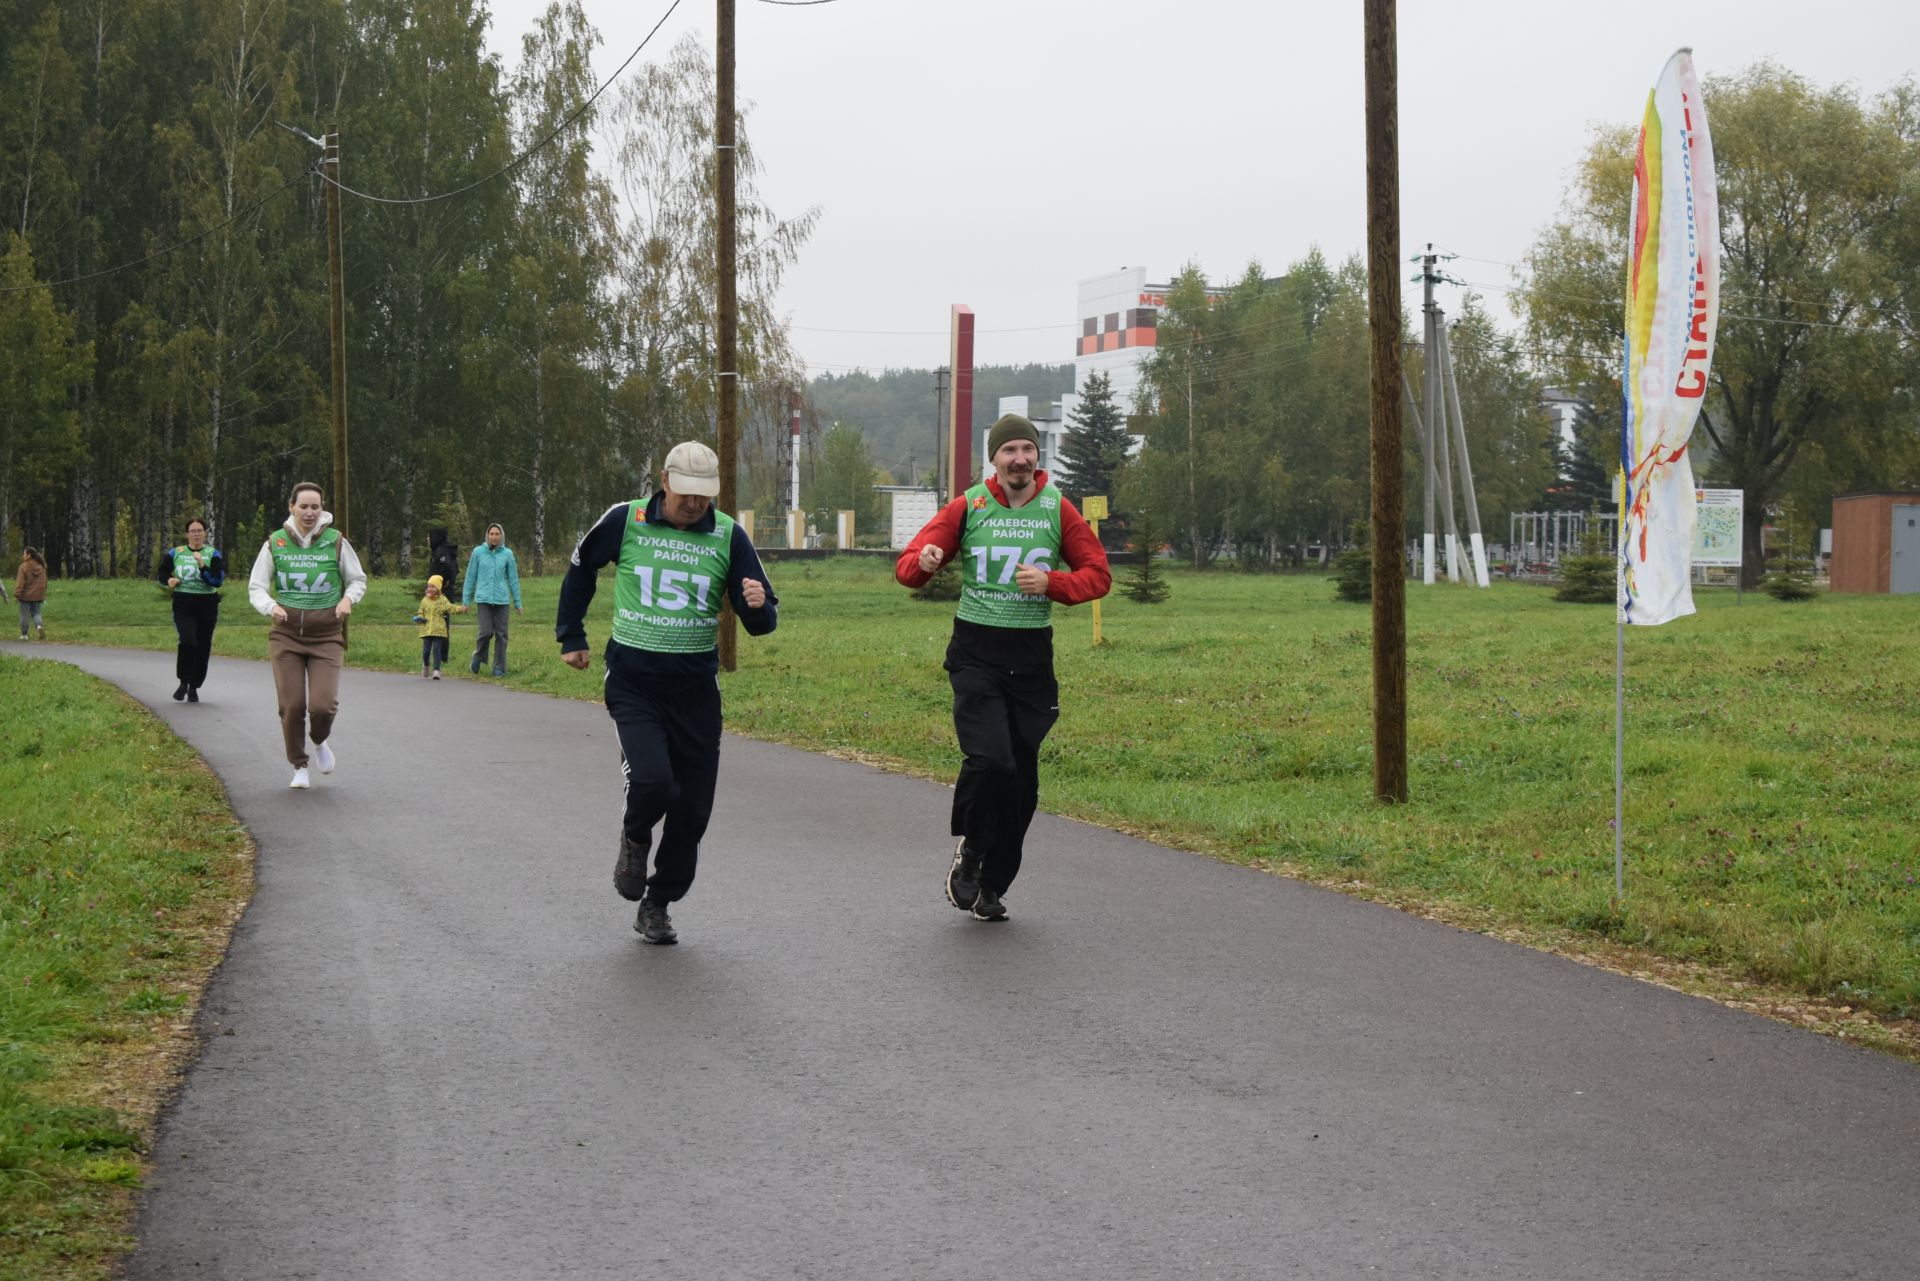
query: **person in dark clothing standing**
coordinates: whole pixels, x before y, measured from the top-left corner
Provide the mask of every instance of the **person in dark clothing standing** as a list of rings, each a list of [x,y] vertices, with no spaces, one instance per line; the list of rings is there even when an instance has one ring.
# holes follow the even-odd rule
[[[698,850],[712,811],[722,728],[716,639],[722,602],[730,602],[748,634],[760,637],[775,630],[778,603],[746,531],[711,504],[719,489],[718,457],[706,445],[686,441],[668,452],[660,490],[649,499],[611,506],[576,547],[561,588],[555,631],[566,664],[584,672],[591,662],[584,620],[601,566],[616,565],[612,633],[605,650],[605,702],[617,728],[625,786],[625,810],[614,874],[616,892],[639,905],[634,928],[651,945],[678,941],[667,907],[685,896],[694,881]],[[662,825],[658,847],[652,845],[655,824]]]
[[[1087,523],[1038,466],[1038,436],[1030,420],[1010,413],[994,424],[987,439],[992,475],[943,507],[906,548],[896,562],[896,580],[911,589],[924,585],[946,563],[959,555],[962,593],[944,663],[953,693],[953,719],[964,760],[956,786],[949,827],[958,841],[945,884],[947,901],[981,921],[1001,921],[1009,915],[1002,900],[1020,870],[1025,836],[1038,803],[1038,750],[1058,716],[1058,689],[1053,667],[1051,604],[1083,604],[1107,595],[1112,577],[1105,551]]]
[[[179,683],[172,696],[175,701],[199,702],[198,693],[206,678],[220,603],[220,590],[225,578],[225,563],[221,553],[207,542],[207,522],[197,517],[187,522],[185,542],[160,555],[155,578],[172,593],[172,614],[178,638],[176,674]]]
[[[452,603],[458,605],[462,602],[461,585],[458,574],[458,546],[449,540],[447,530],[443,527],[436,527],[429,530],[430,547],[429,562],[429,576],[438,575],[442,580],[442,593]]]

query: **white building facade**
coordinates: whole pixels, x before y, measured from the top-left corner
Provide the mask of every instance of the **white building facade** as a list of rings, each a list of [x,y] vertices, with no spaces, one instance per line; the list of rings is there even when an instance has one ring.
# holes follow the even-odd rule
[[[1145,267],[1124,267],[1117,271],[1079,281],[1077,313],[1081,328],[1075,345],[1075,393],[1083,393],[1087,379],[1095,373],[1105,373],[1111,382],[1116,403],[1125,414],[1133,413],[1136,392],[1142,380],[1142,365],[1155,351],[1158,315],[1164,304],[1169,285],[1149,283]]]

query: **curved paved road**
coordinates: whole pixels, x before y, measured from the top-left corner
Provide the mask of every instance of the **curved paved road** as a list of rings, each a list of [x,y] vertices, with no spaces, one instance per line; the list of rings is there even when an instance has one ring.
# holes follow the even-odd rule
[[[74,662],[145,698],[223,777],[261,849],[259,888],[201,1015],[206,1048],[163,1127],[129,1278],[1125,1278],[1913,1278],[1920,1256],[1920,1068],[1683,996],[1291,882],[1043,816],[1006,926],[976,925],[943,903],[945,788],[730,737],[700,884],[676,912],[681,947],[644,947],[608,883],[618,802],[615,740],[601,708],[482,686],[352,671],[345,675],[337,773],[304,794],[286,790],[264,666],[216,659],[202,705],[172,704],[171,655],[34,645],[25,652]]]

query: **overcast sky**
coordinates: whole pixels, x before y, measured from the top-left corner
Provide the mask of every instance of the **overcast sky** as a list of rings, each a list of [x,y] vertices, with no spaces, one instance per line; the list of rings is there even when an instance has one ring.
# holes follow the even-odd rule
[[[1316,244],[1333,260],[1365,251],[1363,46],[1360,0],[1277,3],[1272,0],[847,0],[793,7],[739,0],[737,82],[768,205],[784,216],[818,205],[820,225],[787,278],[782,304],[810,372],[945,364],[949,305],[966,302],[977,313],[979,364],[1072,359],[1078,280],[1125,266],[1144,266],[1156,281],[1197,260],[1212,279],[1233,278],[1254,258],[1275,274]],[[1480,289],[1502,316],[1511,268],[1560,207],[1569,173],[1596,125],[1633,123],[1669,53],[1690,45],[1703,77],[1770,59],[1825,86],[1847,81],[1872,96],[1912,72],[1920,56],[1920,4],[1912,0],[1629,0],[1577,5],[1558,0],[1400,0],[1399,65],[1403,261],[1429,240],[1462,256],[1447,269]],[[673,0],[584,0],[603,39],[594,67],[602,79],[630,53]],[[510,70],[543,0],[492,0],[492,44]],[[693,32],[711,49],[716,14],[712,0],[683,0],[642,58]]]

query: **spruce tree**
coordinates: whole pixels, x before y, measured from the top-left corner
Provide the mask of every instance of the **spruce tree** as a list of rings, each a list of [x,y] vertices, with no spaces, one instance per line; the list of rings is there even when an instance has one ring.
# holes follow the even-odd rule
[[[1091,495],[1112,495],[1116,474],[1127,460],[1130,441],[1123,415],[1114,400],[1110,379],[1103,372],[1090,375],[1070,419],[1059,453],[1060,466],[1068,473],[1066,487],[1076,499]]]
[[[1163,534],[1148,511],[1142,510],[1136,513],[1133,529],[1134,538],[1140,557],[1129,578],[1125,592],[1129,599],[1142,604],[1156,604],[1164,602],[1170,594],[1170,585],[1157,563],[1157,553]]]
[[[1580,554],[1567,557],[1560,563],[1562,586],[1554,592],[1554,600],[1573,603],[1613,603],[1617,601],[1618,553],[1610,547],[1596,513],[1581,540]]]

